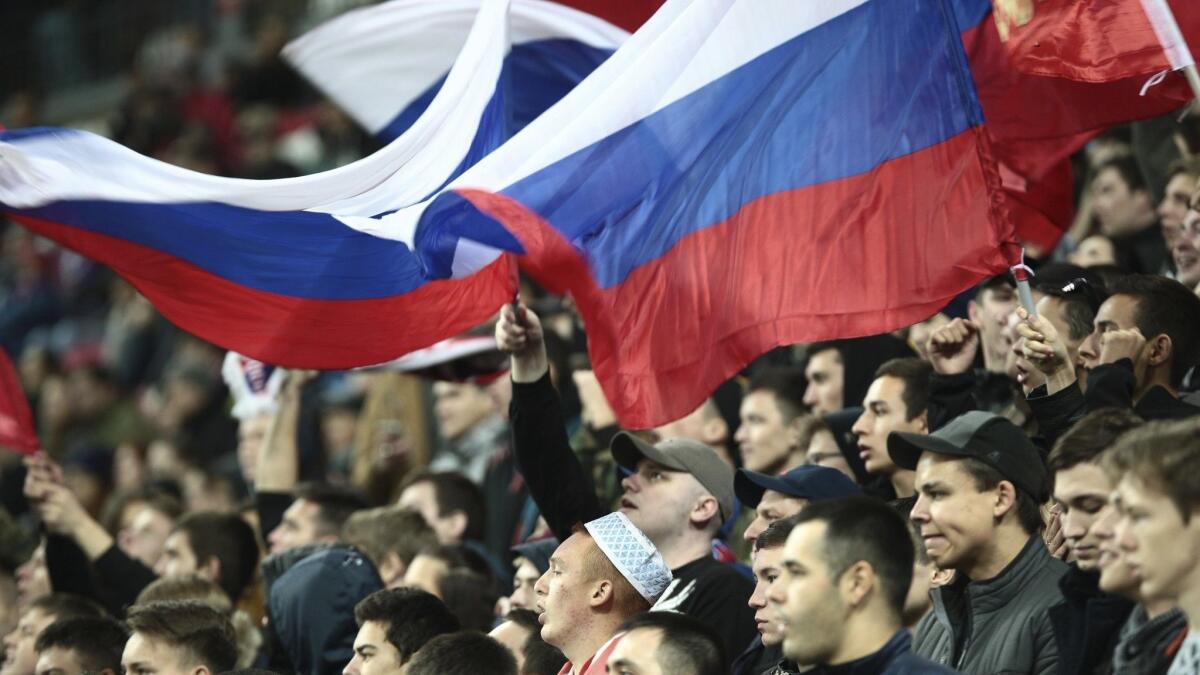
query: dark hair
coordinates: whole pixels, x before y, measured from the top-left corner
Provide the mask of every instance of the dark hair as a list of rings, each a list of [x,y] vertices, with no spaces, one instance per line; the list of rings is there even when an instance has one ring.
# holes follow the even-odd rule
[[[103,508],[100,520],[105,530],[112,536],[116,536],[121,526],[120,520],[129,505],[141,502],[145,507],[161,513],[173,522],[179,519],[183,512],[182,507],[179,500],[157,488],[149,487],[116,492],[108,500]]]
[[[1170,382],[1173,387],[1178,387],[1189,369],[1197,362],[1200,352],[1200,298],[1190,289],[1178,281],[1157,275],[1133,274],[1117,280],[1112,286],[1112,295],[1127,295],[1133,297],[1136,303],[1133,322],[1148,341],[1161,334],[1166,334],[1172,343]]]
[[[209,605],[198,601],[162,601],[130,608],[127,623],[132,633],[139,633],[152,639],[165,642],[175,651],[186,657],[185,663],[196,666],[205,666],[213,674],[233,669],[237,660],[236,636],[230,620],[226,615]]]
[[[544,641],[540,633],[541,626],[536,611],[521,608],[510,610],[505,619],[523,628],[528,632],[528,636],[522,648],[523,658],[523,664],[521,668],[521,675],[557,675],[567,660],[560,650]]]
[[[1023,529],[1031,535],[1042,532],[1044,525],[1039,503],[1030,495],[1020,488],[1013,484],[1017,502],[1016,504],[1018,519]],[[973,479],[978,491],[992,490],[1002,481],[1009,480],[994,467],[978,459],[971,457],[958,459],[964,471]]]
[[[783,546],[795,525],[798,514],[792,515],[772,522],[756,539],[754,545],[754,551],[770,548],[777,548]]]
[[[1189,522],[1194,510],[1200,507],[1200,418],[1193,417],[1180,420],[1149,422],[1122,435],[1110,450],[1103,455],[1102,465],[1111,478],[1129,477],[1140,481],[1169,496],[1185,523]]]
[[[723,640],[713,627],[690,616],[674,612],[657,611],[644,613],[633,617],[624,622],[617,632],[629,632],[640,629],[657,630],[661,632],[661,642],[654,654],[660,668],[664,673],[685,673],[699,675],[724,675],[728,670]]]
[[[1047,460],[1048,468],[1051,473],[1062,471],[1083,463],[1094,462],[1124,433],[1141,425],[1145,422],[1129,409],[1119,408],[1104,408],[1089,413],[1083,417],[1058,439],[1051,451]]]
[[[89,598],[69,593],[52,593],[33,600],[29,605],[29,609],[37,609],[47,615],[53,616],[56,621],[72,618],[99,618],[107,616],[106,611],[98,604]]]
[[[460,544],[453,545],[435,545],[424,548],[417,554],[438,560],[444,563],[448,570],[465,569],[475,572],[489,579],[494,579],[494,572],[485,558],[478,552]]]
[[[434,496],[440,517],[446,517],[460,511],[467,517],[467,524],[463,536],[464,540],[483,540],[486,529],[486,509],[483,494],[477,485],[461,474],[454,472],[420,472],[406,483],[405,488],[427,481],[433,486]]]
[[[486,633],[492,628],[495,616],[494,611],[495,605],[500,596],[490,578],[469,569],[451,569],[442,578],[439,585],[440,594],[443,601],[450,610],[459,620],[461,627],[466,630],[477,630]]]
[[[1123,181],[1127,185],[1130,192],[1141,190],[1147,191],[1147,185],[1144,175],[1135,158],[1129,154],[1122,154],[1110,158],[1102,162],[1095,167],[1092,174],[1093,179],[1109,169],[1113,169],[1119,173]]]
[[[355,512],[346,521],[342,529],[342,539],[363,551],[378,567],[388,553],[394,553],[407,566],[422,550],[437,544],[436,534],[420,514],[394,505]]]
[[[1200,158],[1194,157],[1177,159],[1171,162],[1167,170],[1166,181],[1168,182],[1176,176],[1180,174],[1194,178],[1200,178]]]
[[[498,675],[518,675],[516,660],[506,647],[490,636],[473,631],[461,631],[436,637],[419,650],[408,665],[406,672],[410,675],[476,675],[483,673]]]
[[[803,400],[807,386],[807,382],[803,370],[795,367],[773,367],[761,370],[754,375],[749,382],[746,391],[747,395],[759,391],[766,391],[772,394],[785,422],[789,423],[798,416],[809,411]]]
[[[985,292],[1001,290],[1002,289],[1008,292],[1012,292],[1015,287],[1011,277],[1008,273],[1004,273],[987,278],[978,284],[975,289],[973,300],[977,302],[981,301]]]
[[[1091,284],[1082,278],[1071,282],[1070,291],[1064,290],[1064,286],[1059,284],[1040,284],[1036,287],[1039,292],[1059,300],[1062,305],[1063,318],[1068,327],[1068,336],[1071,340],[1080,341],[1088,337],[1093,331],[1093,324],[1095,317],[1095,311],[1089,298],[1084,292],[1073,290],[1082,283]]]
[[[316,513],[316,535],[320,537],[336,537],[340,535],[342,527],[352,513],[369,507],[364,497],[355,489],[342,486],[311,482],[298,485],[293,492],[297,500],[301,499],[314,503],[318,507]]]
[[[883,502],[873,498],[859,496],[812,503],[797,515],[795,527],[810,522],[826,523],[826,527],[821,554],[835,580],[858,561],[865,561],[870,565],[881,582],[882,596],[897,618],[901,616],[912,578],[915,551],[908,527],[899,513]]]
[[[905,420],[910,421],[926,412],[930,396],[932,368],[928,362],[916,357],[903,357],[892,359],[881,364],[874,374],[874,378],[891,377],[901,380],[904,384],[902,399],[906,407]]]
[[[202,565],[214,557],[220,564],[220,576],[218,584],[236,606],[245,588],[254,581],[258,565],[259,551],[257,539],[252,528],[238,515],[213,512],[197,512],[187,515],[178,521],[174,531],[185,533],[198,565]]]
[[[34,649],[39,653],[52,648],[58,648],[74,652],[83,672],[98,674],[107,669],[116,675],[121,673],[121,657],[128,634],[120,623],[108,617],[78,617],[58,620],[46,627],[37,637]]]
[[[426,591],[408,587],[378,590],[359,602],[355,608],[355,619],[359,626],[368,621],[387,625],[384,638],[397,649],[401,663],[406,662],[433,637],[460,630],[460,622],[441,600]]]

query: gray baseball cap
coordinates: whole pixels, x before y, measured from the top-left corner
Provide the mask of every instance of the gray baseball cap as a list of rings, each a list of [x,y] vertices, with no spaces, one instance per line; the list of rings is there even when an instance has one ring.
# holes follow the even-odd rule
[[[613,439],[609,449],[618,465],[631,471],[636,471],[638,461],[645,458],[655,462],[670,470],[689,473],[718,500],[722,523],[733,514],[734,491],[734,473],[732,468],[721,459],[713,448],[695,441],[679,438],[665,440],[653,445],[630,432],[620,432]]]
[[[941,455],[977,459],[994,468],[1007,480],[1039,502],[1048,498],[1046,466],[1037,448],[1023,431],[1005,417],[982,411],[971,411],[953,419],[943,427],[929,435],[900,432],[889,433],[887,444],[890,457],[897,466],[906,469],[915,469],[921,454],[926,451]]]

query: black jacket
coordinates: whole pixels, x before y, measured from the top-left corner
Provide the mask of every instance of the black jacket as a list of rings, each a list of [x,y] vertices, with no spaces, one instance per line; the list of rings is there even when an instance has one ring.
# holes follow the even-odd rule
[[[912,639],[907,630],[902,628],[878,651],[866,657],[847,663],[834,666],[819,666],[808,672],[814,675],[954,675],[956,671],[929,661],[912,653]]]
[[[573,527],[608,514],[609,510],[600,504],[591,480],[569,445],[561,403],[548,375],[533,383],[514,383],[510,415],[514,451],[529,492],[555,536],[564,541],[571,536]],[[756,635],[753,612],[747,604],[754,584],[731,566],[723,564],[707,555],[672,570],[674,579],[655,606],[656,609],[670,609],[696,618],[713,627],[725,640],[726,651],[730,659],[741,653]]]
[[[156,574],[148,567],[124,553],[114,544],[94,561],[90,561],[79,546],[70,538],[49,533],[46,539],[46,563],[52,589],[56,592],[72,593],[95,600],[115,617],[122,618],[144,588],[157,579]]]
[[[1058,647],[1058,675],[1090,675],[1110,663],[1120,629],[1125,623],[1134,605],[1131,601],[1104,593],[1098,588],[1099,572],[1083,572],[1076,565],[1072,565],[1058,583],[1064,597],[1063,602],[1050,609],[1050,617]]]

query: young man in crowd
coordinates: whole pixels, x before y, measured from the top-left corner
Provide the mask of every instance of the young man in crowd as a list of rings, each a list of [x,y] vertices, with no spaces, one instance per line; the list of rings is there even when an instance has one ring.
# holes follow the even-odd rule
[[[623,635],[610,657],[608,672],[623,675],[724,675],[728,672],[721,638],[711,627],[685,615],[669,612],[649,612],[638,615],[627,621],[618,629]]]
[[[768,368],[759,372],[750,380],[739,410],[741,422],[734,436],[741,453],[744,468],[755,472],[777,475],[805,463],[805,449],[797,444],[807,417],[803,398],[806,381],[803,372],[795,368]]]
[[[1101,539],[1098,521],[1107,507],[1114,485],[1099,463],[1102,453],[1123,433],[1140,425],[1141,421],[1129,411],[1115,408],[1101,410],[1086,416],[1058,440],[1048,457],[1048,467],[1054,478],[1053,500],[1060,507],[1062,531],[1070,551],[1072,562],[1059,584],[1064,600],[1050,610],[1058,651],[1058,674],[1068,675],[1093,673],[1100,665],[1110,662],[1120,629],[1125,623],[1134,605],[1129,599],[1101,591]]]
[[[797,516],[782,553],[780,578],[772,585],[767,598],[783,622],[783,655],[799,664],[814,666],[813,673],[834,672],[847,675],[919,673],[948,674],[954,671],[930,663],[912,653],[911,638],[902,621],[904,603],[910,587],[914,554],[909,534],[902,517],[884,503],[868,497],[851,497],[812,505]]]
[[[1151,275],[1130,275],[1115,282],[1095,317],[1094,331],[1080,347],[1098,355],[1097,364],[1089,373],[1086,393],[1082,392],[1076,381],[1075,370],[1063,340],[1053,325],[1040,317],[1027,317],[1020,311],[1023,321],[1017,327],[1026,357],[1046,374],[1048,399],[1061,411],[1059,415],[1073,422],[1089,411],[1111,406],[1131,409],[1144,419],[1177,419],[1200,414],[1200,408],[1179,400],[1178,389],[1186,374],[1200,358],[1200,324],[1193,319],[1200,314],[1200,297],[1175,280]]]
[[[615,436],[611,448],[615,462],[634,473],[624,479],[620,510],[653,542],[672,571],[675,579],[660,601],[659,609],[674,609],[714,626],[726,641],[727,650],[738,654],[754,637],[753,620],[746,602],[753,585],[733,568],[712,558],[712,541],[724,522],[733,515],[733,471],[712,448],[684,439],[665,440],[654,446],[624,432]],[[532,312],[520,307],[521,319],[511,306],[504,307],[496,328],[498,347],[512,355],[513,397],[510,416],[514,437],[514,446],[529,489],[553,533],[565,544],[577,524],[595,519],[607,512],[595,495],[593,485],[568,443],[561,403],[551,383],[540,321]]]
[[[422,590],[401,587],[380,590],[361,600],[354,608],[354,616],[359,628],[353,647],[354,654],[343,670],[344,675],[395,675],[403,671],[404,667],[423,646],[435,637],[455,632],[460,628],[458,620],[438,598]]]
[[[491,630],[489,635],[506,646],[515,658],[519,675],[557,675],[567,660],[558,649],[546,643],[540,636],[541,625],[538,620],[538,613],[530,609],[512,609],[505,617],[505,621]]]
[[[443,546],[462,545],[487,560],[494,576],[506,580],[509,576],[507,567],[501,564],[483,539],[487,536],[487,524],[491,516],[483,493],[478,486],[462,475],[454,472],[420,472],[408,480],[397,502],[397,506],[421,514],[432,528]]]
[[[516,660],[505,646],[487,635],[478,632],[464,631],[443,635],[434,638],[417,652],[405,671],[407,675],[476,675],[482,673],[498,675],[518,675]]]
[[[34,648],[37,654],[35,675],[122,675],[121,657],[128,635],[120,623],[108,617],[80,617],[61,620],[49,625],[37,638]]]
[[[756,538],[772,523],[797,513],[811,502],[861,494],[859,486],[839,471],[824,467],[804,465],[795,468],[780,476],[757,473],[746,469],[739,469],[735,477],[735,493],[744,506],[755,510],[755,516],[743,533],[744,539],[753,544]]]
[[[155,572],[162,577],[177,577],[190,574],[195,574],[216,582],[229,597],[232,604],[236,606],[246,588],[255,581],[259,554],[257,542],[252,529],[239,517],[233,514],[198,512],[183,517],[167,540]]]
[[[915,652],[969,675],[988,675],[1006,671],[1043,675],[1055,671],[1058,652],[1048,610],[1063,600],[1057,584],[1067,565],[1052,558],[1040,534],[1043,527],[1040,505],[1048,498],[1046,471],[1037,449],[1022,431],[1005,418],[975,410],[960,416],[930,435],[895,432],[889,436],[888,449],[893,461],[902,468],[915,469],[918,498],[910,517],[919,524],[927,552],[939,568],[955,570],[955,581],[932,591],[934,611],[919,624],[914,640]]]
[[[0,666],[0,675],[34,675],[37,661],[36,650],[36,640],[47,627],[58,621],[77,618],[99,618],[104,616],[104,612],[98,604],[76,595],[56,593],[42,596],[32,601],[24,610],[15,628],[3,638],[5,659]]]
[[[558,539],[548,538],[516,545],[512,548],[514,573],[513,577],[512,592],[508,598],[511,609],[532,609],[536,604],[536,596],[534,587],[538,579],[548,570],[550,557],[559,544]]]
[[[926,362],[914,357],[890,360],[879,367],[862,403],[863,412],[852,428],[861,456],[869,473],[887,481],[897,498],[906,498],[915,495],[914,472],[896,466],[887,452],[887,438],[891,432],[928,433],[927,410],[932,369]]]
[[[568,660],[562,671],[563,675],[599,675],[606,672],[606,665],[619,637],[618,629],[628,619],[649,609],[661,596],[671,581],[671,572],[650,540],[620,511],[591,521],[564,540],[551,558],[549,571],[540,578],[535,588],[542,627],[541,634],[545,641],[561,650]]]
[[[1167,182],[1163,192],[1163,198],[1157,210],[1167,251],[1171,253],[1184,233],[1184,225],[1190,205],[1192,196],[1197,186],[1197,181],[1200,177],[1200,162],[1195,158],[1188,160],[1182,160],[1172,163],[1168,170]],[[1179,276],[1182,272],[1177,266],[1174,271]],[[1182,282],[1181,276],[1176,277]]]
[[[863,398],[877,368],[883,363],[893,358],[913,356],[913,352],[904,341],[889,334],[878,335],[811,344],[807,347],[805,373],[808,385],[802,402],[818,415],[829,415],[856,405]]]
[[[297,485],[294,491],[294,500],[284,512],[282,519],[278,526],[266,535],[270,554],[280,553],[296,547],[320,543],[337,543],[341,541],[341,530],[347,519],[355,512],[366,508],[367,504],[357,491],[344,487],[315,483]]]
[[[237,653],[234,630],[228,617],[209,605],[194,601],[167,601],[135,607],[129,613],[127,621],[131,634],[124,648],[121,665],[125,673],[132,675],[144,674],[165,675],[216,675],[230,670],[236,665]]]
[[[785,660],[782,654],[783,628],[777,613],[767,600],[771,588],[780,577],[784,545],[796,519],[794,515],[772,522],[754,541],[754,552],[752,569],[756,580],[755,590],[749,601],[750,607],[755,610],[755,621],[759,636],[745,651],[735,659],[732,671],[733,675],[761,675],[768,673],[781,675],[797,672],[796,665]]]
[[[1100,227],[1100,232],[1112,241],[1118,264],[1130,272],[1145,274],[1157,274],[1163,271],[1168,254],[1158,222],[1152,195],[1136,159],[1131,155],[1126,154],[1113,157],[1095,167],[1091,184],[1092,208]]]
[[[437,544],[436,534],[420,514],[395,506],[386,506],[357,512],[350,516],[343,527],[342,537],[346,542],[362,551],[373,563],[386,587],[393,588],[401,585],[408,567],[416,556],[423,550]]]
[[[1111,475],[1120,477],[1114,494],[1119,515],[1116,538],[1141,580],[1140,588],[1144,601],[1169,600],[1176,602],[1187,618],[1191,630],[1181,646],[1168,672],[1172,675],[1200,672],[1200,601],[1200,490],[1200,420],[1151,422],[1122,436],[1103,458]]]

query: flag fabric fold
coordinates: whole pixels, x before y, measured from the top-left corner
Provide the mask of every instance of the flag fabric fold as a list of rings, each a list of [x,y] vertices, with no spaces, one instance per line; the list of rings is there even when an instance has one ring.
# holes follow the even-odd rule
[[[283,57],[366,129],[386,143],[402,134],[422,113],[442,85],[469,32],[483,0],[394,0],[382,4],[353,10],[309,32],[284,47]],[[630,34],[599,18],[549,0],[512,0],[509,13],[511,46],[504,58],[504,71],[507,84],[505,137],[521,129],[564,95],[608,57]]]
[[[442,171],[421,184],[435,193],[418,204],[408,200],[421,191],[377,168],[370,181],[361,165],[299,183],[222,182],[171,169],[79,132],[18,131],[0,136],[0,204],[27,225],[114,266],[182,327],[255,359],[287,366],[337,368],[382,362],[485,322],[512,294],[515,262],[550,289],[574,295],[587,327],[593,367],[623,426],[653,427],[689,413],[715,387],[760,354],[780,344],[880,333],[927,318],[960,291],[1011,264],[1013,236],[952,4],[947,0],[671,0],[556,105],[439,190],[462,158],[428,138],[402,167],[439,160]],[[395,143],[413,138],[446,94],[465,59],[462,55],[427,110]],[[460,122],[454,140],[468,147],[479,123]],[[486,80],[497,82],[504,58],[493,51]],[[485,110],[494,87],[471,100]],[[101,165],[112,178],[82,180]]]
[[[278,365],[334,369],[387,361],[473,327],[515,291],[515,273],[510,261],[499,261],[469,279],[451,280],[436,273],[440,261],[417,245],[412,232],[385,228],[379,216],[422,200],[460,172],[469,156],[481,156],[503,140],[494,111],[504,106],[501,72],[507,44],[507,1],[484,1],[458,60],[426,112],[400,137],[370,157],[331,171],[293,179],[262,181],[217,178],[157,162],[90,133],[61,129],[31,129],[0,132],[0,209],[33,230],[108,265],[136,286],[167,318],[192,333],[250,357]]]

